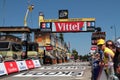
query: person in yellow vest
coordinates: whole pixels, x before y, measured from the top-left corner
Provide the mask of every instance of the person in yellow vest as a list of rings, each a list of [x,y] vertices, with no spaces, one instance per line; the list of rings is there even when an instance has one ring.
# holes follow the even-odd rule
[[[108,68],[111,64],[112,67],[114,65],[109,62],[113,62],[113,59],[115,54],[112,50],[107,47],[106,48],[105,40],[103,39],[98,39],[97,41],[97,45],[99,50],[103,51],[103,55],[102,53],[103,57],[102,62],[101,61],[100,66],[104,66],[104,69],[106,73],[108,79],[109,73]]]
[[[113,59],[115,54],[111,49],[110,50],[107,46],[106,48],[105,41],[104,39],[99,39],[97,42],[97,44],[98,48],[104,52],[104,56],[107,57],[108,57],[109,54]]]

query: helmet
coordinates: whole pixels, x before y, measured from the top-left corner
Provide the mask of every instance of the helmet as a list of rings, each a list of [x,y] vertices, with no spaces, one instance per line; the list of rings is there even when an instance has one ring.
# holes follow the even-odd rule
[[[120,48],[120,37],[116,39],[115,42],[115,46],[119,48]]]
[[[105,40],[104,39],[100,39],[97,41],[97,45],[101,45],[105,44]]]

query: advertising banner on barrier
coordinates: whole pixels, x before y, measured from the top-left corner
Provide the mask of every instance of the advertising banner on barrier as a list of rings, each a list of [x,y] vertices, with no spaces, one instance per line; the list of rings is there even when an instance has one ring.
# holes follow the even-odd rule
[[[4,64],[5,63],[0,63],[0,76],[7,74]]]
[[[33,69],[35,67],[32,60],[25,60],[26,64],[28,68],[29,69]]]
[[[33,60],[33,63],[35,67],[41,67],[41,65],[39,61],[40,60]]]
[[[6,61],[8,62],[4,62],[5,67],[8,74],[12,73],[17,72],[19,71],[18,67],[15,61]]]
[[[19,71],[27,70],[28,69],[26,64],[25,61],[16,61],[16,62],[18,66]]]

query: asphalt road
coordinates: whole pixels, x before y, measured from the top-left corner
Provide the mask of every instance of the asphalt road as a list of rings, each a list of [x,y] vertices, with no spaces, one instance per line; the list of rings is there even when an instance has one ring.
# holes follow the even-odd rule
[[[91,80],[91,66],[88,66],[89,63],[87,62],[76,62],[78,63],[72,62],[68,62],[70,63],[66,63],[51,65],[45,65],[39,68],[29,70],[20,72],[19,73],[15,73],[8,75],[7,75],[0,77],[0,80]]]

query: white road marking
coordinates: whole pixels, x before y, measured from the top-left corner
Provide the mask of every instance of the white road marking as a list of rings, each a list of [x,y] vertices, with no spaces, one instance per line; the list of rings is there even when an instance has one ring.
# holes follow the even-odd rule
[[[69,71],[58,71],[60,72],[56,71],[57,72],[53,71],[55,72],[48,71],[44,72],[30,71],[31,72],[26,72],[15,75],[12,77],[44,77],[42,76],[47,77],[47,76],[50,77],[55,76],[53,77],[58,76],[66,76],[64,77],[71,76],[83,76],[84,71],[79,72]]]
[[[56,70],[55,69],[59,70],[59,69],[63,70],[66,69],[64,70],[68,69],[70,70],[73,69],[77,70],[75,69],[85,70],[87,68],[83,66],[52,66],[54,67],[49,66],[45,66],[40,68],[41,69],[49,69],[54,70],[52,69]]]

